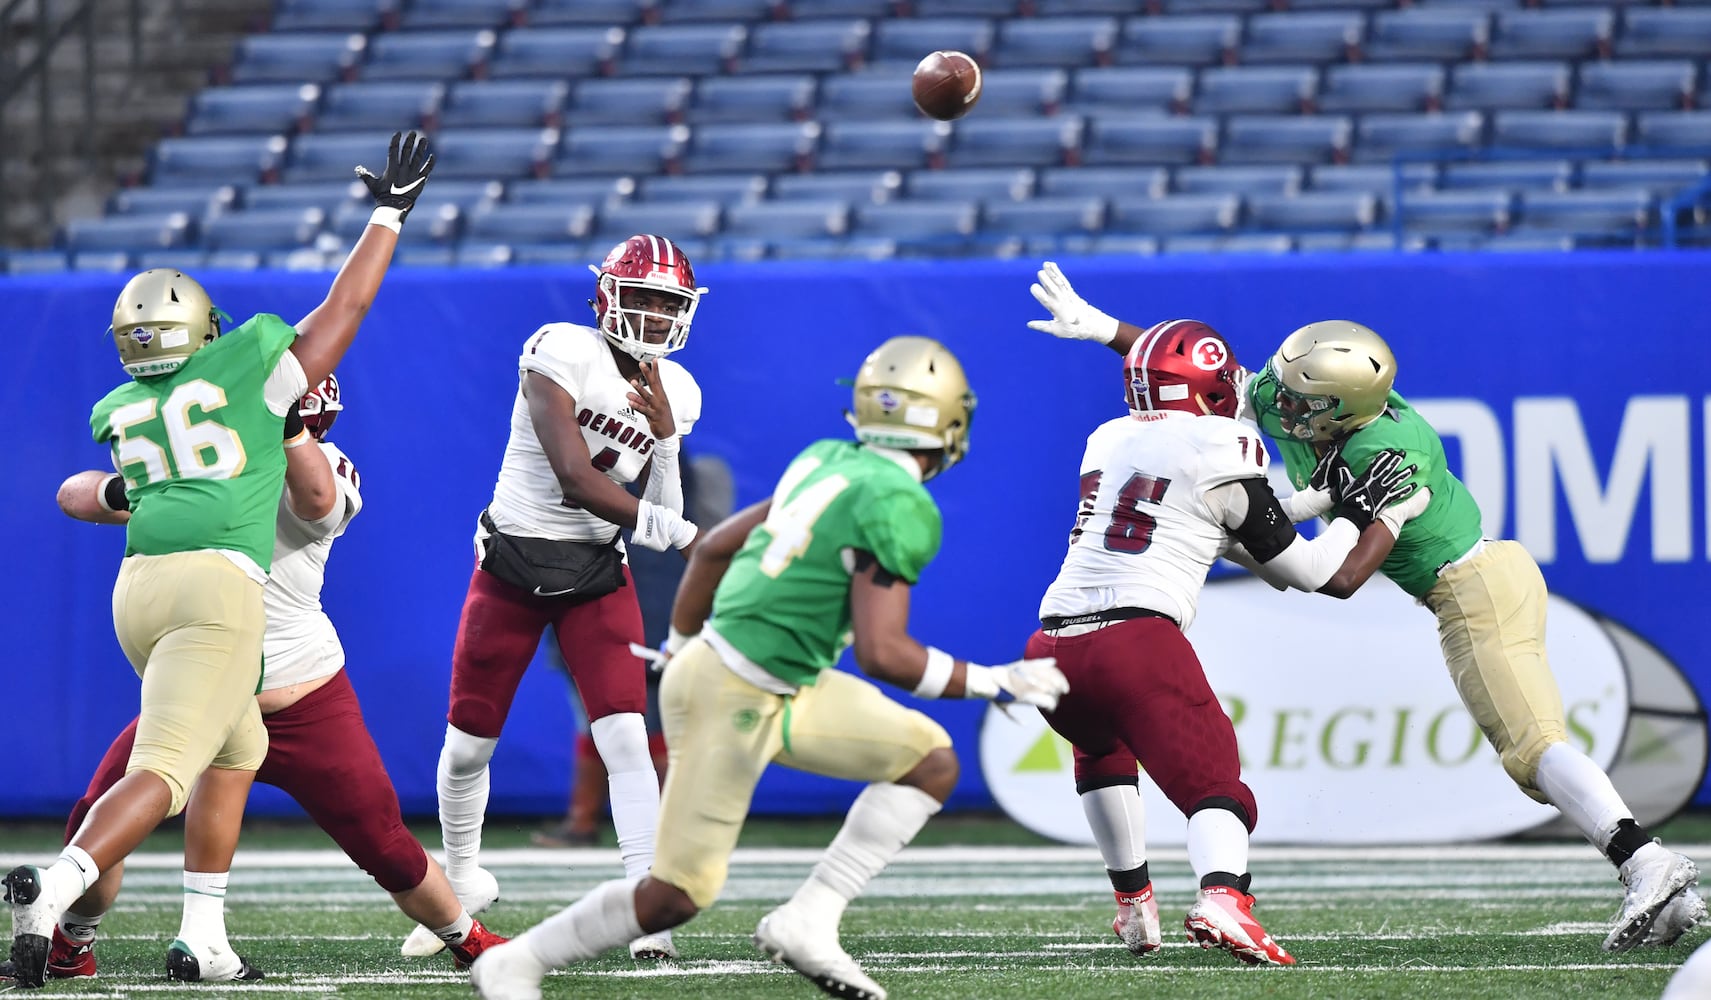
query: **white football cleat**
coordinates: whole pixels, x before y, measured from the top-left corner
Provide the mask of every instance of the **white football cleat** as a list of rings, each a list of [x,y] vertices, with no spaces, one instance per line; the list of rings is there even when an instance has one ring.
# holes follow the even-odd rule
[[[44,985],[52,935],[61,909],[43,890],[41,872],[36,866],[24,865],[13,869],[3,880],[6,901],[11,904],[13,934],[10,955],[16,982],[24,988],[36,988]]]
[[[450,884],[460,903],[473,918],[486,911],[499,897],[499,888],[496,878],[486,869],[478,867],[471,879],[466,882],[451,880]],[[418,924],[406,938],[401,948],[401,955],[412,957],[422,957],[434,955],[445,949],[446,945],[427,927]]]
[[[629,946],[631,957],[637,960],[651,961],[674,960],[679,956],[669,929],[658,933],[645,935],[632,941]]]
[[[264,974],[249,963],[247,959],[224,947],[208,944],[194,944],[176,938],[169,948],[166,965],[166,973],[169,980],[185,982],[213,982],[256,981],[264,978]]]
[[[761,920],[753,936],[753,943],[773,961],[783,963],[812,982],[827,994],[849,1000],[886,1000],[886,991],[864,973],[856,961],[842,949],[834,932],[806,918],[786,904],[774,910]]]
[[[1642,947],[1671,947],[1684,935],[1706,919],[1707,913],[1707,903],[1690,887],[1670,899],[1653,922],[1641,942]]]
[[[485,1000],[542,1000],[541,983],[548,970],[533,954],[522,939],[520,938],[485,949],[470,968],[470,983],[477,996]]]
[[[1162,935],[1158,908],[1152,885],[1149,881],[1141,892],[1130,894],[1115,892],[1117,912],[1112,924],[1112,929],[1132,954],[1139,956],[1157,955],[1162,945]]]
[[[1685,856],[1669,851],[1655,841],[1644,846],[1619,867],[1619,877],[1627,889],[1624,901],[1613,928],[1602,945],[1606,951],[1623,952],[1639,945],[1660,913],[1670,901],[1698,881],[1697,865]]]

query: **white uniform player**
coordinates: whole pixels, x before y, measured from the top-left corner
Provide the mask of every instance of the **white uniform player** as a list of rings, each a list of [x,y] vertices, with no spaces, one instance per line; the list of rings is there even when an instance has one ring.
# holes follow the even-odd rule
[[[338,495],[326,516],[306,522],[291,509],[288,495],[282,495],[277,522],[273,569],[263,597],[268,626],[264,635],[264,670],[261,691],[267,691],[315,680],[338,672],[345,664],[345,655],[336,630],[322,607],[320,597],[333,541],[341,536],[362,507],[359,479],[353,463],[335,444],[320,440],[314,444],[323,453],[334,473],[333,479]]]

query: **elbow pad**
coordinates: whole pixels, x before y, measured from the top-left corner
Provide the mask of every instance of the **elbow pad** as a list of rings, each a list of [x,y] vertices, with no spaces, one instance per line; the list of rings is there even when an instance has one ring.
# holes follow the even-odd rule
[[[117,474],[113,474],[104,481],[101,489],[98,493],[98,498],[102,506],[109,511],[115,512],[128,511],[130,506],[123,477]]]
[[[1297,538],[1297,532],[1266,480],[1258,476],[1241,480],[1248,502],[1247,514],[1242,523],[1231,531],[1257,563],[1264,564],[1275,558]]]

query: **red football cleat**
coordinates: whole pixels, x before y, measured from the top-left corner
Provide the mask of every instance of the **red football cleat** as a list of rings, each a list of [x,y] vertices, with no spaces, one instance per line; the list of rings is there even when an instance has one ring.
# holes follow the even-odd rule
[[[1245,963],[1257,965],[1265,964],[1292,965],[1296,961],[1266,933],[1250,912],[1255,900],[1254,896],[1228,886],[1212,886],[1201,890],[1199,898],[1188,912],[1185,922],[1189,940],[1206,948],[1221,948]]]
[[[454,968],[458,970],[467,970],[486,949],[505,943],[507,939],[488,930],[479,920],[475,920],[463,943],[447,946],[453,957]]]
[[[1158,909],[1152,885],[1149,881],[1139,893],[1128,894],[1118,891],[1114,893],[1117,904],[1117,912],[1112,924],[1112,929],[1134,955],[1156,954],[1162,946],[1161,930]]]
[[[56,925],[53,930],[47,966],[47,974],[49,978],[63,979],[96,976],[97,962],[93,951],[94,941],[78,944],[65,937],[61,929]]]

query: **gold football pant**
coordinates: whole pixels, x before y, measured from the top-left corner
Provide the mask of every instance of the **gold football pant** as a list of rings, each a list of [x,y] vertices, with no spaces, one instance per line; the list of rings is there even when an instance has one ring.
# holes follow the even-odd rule
[[[156,556],[134,555],[123,559],[113,594],[113,618],[119,644],[142,681],[141,706],[135,743],[126,774],[143,769],[159,775],[171,790],[171,816],[181,812],[200,774],[210,765],[231,770],[258,770],[266,753],[267,735],[254,697],[260,680],[265,619],[262,588],[230,560],[216,552],[205,550]]]
[[[841,671],[822,670],[816,683],[786,697],[759,689],[730,671],[705,639],[694,639],[669,661],[661,686],[661,709],[670,765],[662,795],[652,876],[682,889],[700,909],[713,905],[727,878],[729,862],[760,776],[770,762],[816,774],[871,783],[892,782],[908,773],[932,750],[952,745],[944,729],[924,714],[893,702],[871,683]]]
[[[1506,772],[1532,799],[1547,801],[1536,786],[1537,769],[1544,750],[1565,738],[1563,697],[1548,665],[1545,643],[1547,588],[1537,564],[1518,541],[1491,541],[1468,562],[1448,568],[1422,599],[1437,617],[1441,648],[1453,680],[1467,709],[1498,753]]]

